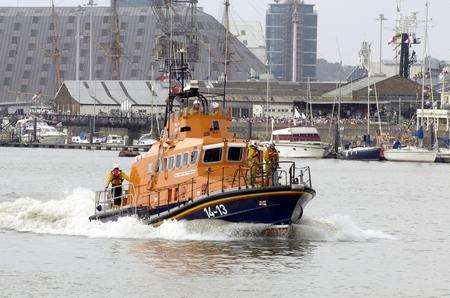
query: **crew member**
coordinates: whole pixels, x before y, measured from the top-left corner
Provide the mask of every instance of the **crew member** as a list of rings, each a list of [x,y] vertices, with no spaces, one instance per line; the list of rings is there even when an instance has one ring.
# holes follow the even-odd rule
[[[129,177],[121,170],[118,164],[114,164],[112,169],[107,178],[107,184],[105,188],[106,191],[111,183],[111,192],[113,196],[114,200],[114,205],[119,206],[121,206],[122,202],[122,194],[123,190],[122,188],[122,184],[124,180],[130,181]]]
[[[248,160],[247,161],[248,166],[250,169],[250,182],[253,187],[254,185],[256,180],[257,172],[259,167],[260,161],[260,153],[256,145],[256,142],[252,141],[248,146],[247,153]]]
[[[266,166],[267,180],[267,184],[269,184],[269,179],[272,179],[274,185],[278,182],[278,178],[277,171],[279,163],[279,155],[274,143],[270,143],[267,147],[264,153],[264,161]]]

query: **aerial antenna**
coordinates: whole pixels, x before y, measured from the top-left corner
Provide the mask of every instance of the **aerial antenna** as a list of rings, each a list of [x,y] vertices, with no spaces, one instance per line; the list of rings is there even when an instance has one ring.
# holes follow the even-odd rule
[[[224,111],[226,107],[226,92],[227,78],[229,58],[229,14],[230,2],[229,0],[225,0],[224,5],[225,5],[224,20],[225,37],[224,56],[224,79],[223,102],[222,104],[223,106]]]

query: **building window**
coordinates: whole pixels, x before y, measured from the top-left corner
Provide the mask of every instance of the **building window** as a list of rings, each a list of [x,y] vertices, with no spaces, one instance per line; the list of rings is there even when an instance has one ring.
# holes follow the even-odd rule
[[[32,51],[36,50],[36,44],[34,43],[29,43],[28,46],[28,50]]]
[[[8,55],[9,55],[10,58],[12,58],[16,56],[17,52],[16,50],[10,50]]]
[[[41,70],[44,71],[48,71],[50,67],[51,66],[47,63],[43,63],[45,64],[42,64],[42,66]]]
[[[304,46],[304,52],[316,52],[317,50],[317,41],[313,40],[305,40],[304,43],[303,48]]]
[[[140,61],[140,57],[138,56],[133,56],[132,61],[132,63],[139,63]]]
[[[248,45],[248,41],[247,40],[243,40],[243,43],[246,47]]]
[[[32,37],[36,37],[38,34],[38,30],[36,29],[32,29],[30,33],[31,38]]]
[[[33,57],[27,57],[25,61],[26,66],[27,65],[31,65],[33,62]]]
[[[11,38],[11,42],[12,44],[16,44],[16,46],[19,42],[19,37],[17,36],[12,36]]]
[[[102,29],[101,32],[101,36],[106,37],[104,36],[108,36],[108,30],[106,29]]]
[[[19,31],[21,29],[22,25],[21,23],[14,23],[13,28],[14,26],[14,31]]]
[[[28,85],[21,85],[20,90],[22,92],[27,92]]]
[[[61,64],[67,64],[68,62],[68,57],[67,56],[63,56],[61,59]]]
[[[55,26],[53,22],[51,24],[50,22],[49,29],[50,30],[54,30]]]
[[[103,19],[103,24],[108,24],[110,19],[110,17],[108,16],[104,16]]]
[[[88,55],[88,50],[86,49],[82,49],[80,52],[81,57],[87,57]]]
[[[66,37],[70,37],[74,35],[74,30],[72,29],[67,29],[66,32]]]
[[[136,50],[138,50],[142,49],[143,43],[141,42],[136,42],[135,47]]]
[[[101,70],[96,70],[96,78],[100,78],[98,79],[102,78],[103,74],[103,71]]]
[[[85,23],[85,30],[90,30],[90,23],[86,22],[88,23]]]
[[[80,64],[79,66],[79,70],[82,71],[86,70],[85,69],[85,64]]]
[[[120,25],[120,29],[125,30],[127,29],[128,25],[128,23],[124,22],[123,21]]]
[[[245,30],[241,30],[241,36],[245,36],[246,35],[246,31]]]
[[[137,78],[138,72],[136,69],[132,69],[131,72],[131,77],[133,78]]]
[[[41,77],[39,81],[39,85],[43,86],[46,85],[47,85],[47,78],[45,77]]]
[[[35,24],[39,23],[39,17],[33,17],[32,19],[32,23]]]
[[[68,43],[64,43],[63,48],[64,50],[68,50],[72,48],[72,44],[67,42]]]
[[[73,24],[75,21],[75,17],[73,16],[69,16],[68,21],[68,23]]]
[[[5,77],[3,83],[4,86],[9,86],[11,83],[11,78],[9,77]]]
[[[144,16],[139,16],[139,23],[144,23],[146,19],[146,17]]]
[[[31,76],[31,72],[30,71],[26,71],[23,73],[23,77],[21,78],[25,79],[29,79]]]
[[[6,67],[6,71],[12,71],[13,69],[13,64],[7,64]]]
[[[103,58],[105,57],[99,56],[96,58],[96,64],[104,64],[105,59]]]
[[[137,30],[137,36],[143,36],[144,34],[144,29],[141,28]]]

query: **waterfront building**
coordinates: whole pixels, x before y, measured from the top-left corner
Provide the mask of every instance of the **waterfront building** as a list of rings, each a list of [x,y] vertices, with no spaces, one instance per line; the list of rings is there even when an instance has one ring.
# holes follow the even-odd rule
[[[30,101],[38,91],[46,101],[53,99],[60,86],[56,82],[56,61],[58,62],[61,81],[76,80],[76,60],[79,55],[79,80],[90,80],[90,65],[92,61],[92,80],[112,80],[113,58],[112,44],[115,40],[112,28],[112,12],[110,7],[85,8],[82,12],[75,7],[56,7],[53,18],[51,8],[41,7],[0,7],[0,37],[3,41],[0,45],[0,102],[17,102]],[[157,53],[157,42],[163,34],[153,9],[148,7],[120,7],[118,11],[119,25],[120,63],[119,80],[148,80],[162,76],[164,63]],[[224,66],[223,55],[224,27],[213,17],[198,9],[197,14],[199,60],[190,64],[194,78],[217,80],[223,73]],[[266,66],[240,42],[231,36],[230,47],[233,61],[240,61],[229,65],[228,70],[230,80],[247,80],[252,70],[262,74],[266,72]],[[90,53],[90,12],[93,13],[93,35],[92,60]],[[77,56],[77,29],[80,29],[80,50]],[[55,41],[57,36],[58,52],[54,48]],[[181,21],[176,16],[175,23]]]
[[[295,22],[294,15],[296,1],[289,0],[278,3],[269,4],[266,16],[266,47],[270,70],[276,79],[286,81],[306,81],[309,77],[312,81],[316,79],[317,58],[317,24],[318,16],[313,5],[302,2],[298,4],[298,22]],[[296,43],[296,73],[293,77],[293,72],[294,42]],[[297,34],[295,42],[293,36],[295,26],[297,26]]]
[[[144,115],[159,114],[163,114],[165,110],[165,101],[168,95],[168,84],[157,81],[143,81],[139,80],[121,81],[77,81],[67,80],[62,85],[55,96],[56,112],[63,114],[96,115],[102,114],[113,115],[119,115],[122,113],[131,112]]]

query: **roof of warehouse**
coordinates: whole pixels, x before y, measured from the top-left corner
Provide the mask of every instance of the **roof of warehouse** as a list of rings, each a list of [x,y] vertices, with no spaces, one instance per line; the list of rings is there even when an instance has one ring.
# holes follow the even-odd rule
[[[135,81],[65,81],[64,83],[70,95],[73,99],[81,104],[90,105],[96,104],[103,105],[119,105],[128,100],[130,102],[134,105],[149,105],[153,104],[158,105],[165,105],[165,101],[168,95],[168,88],[164,88],[163,83],[159,82],[143,81],[133,80]]]

